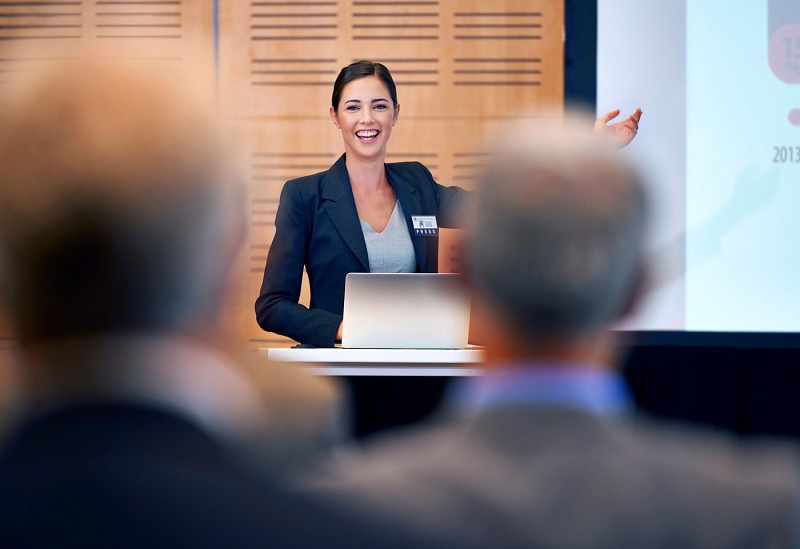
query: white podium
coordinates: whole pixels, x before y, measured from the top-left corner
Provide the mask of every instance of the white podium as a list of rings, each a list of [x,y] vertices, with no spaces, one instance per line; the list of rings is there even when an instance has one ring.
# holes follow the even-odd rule
[[[302,369],[316,375],[329,376],[412,376],[461,377],[482,375],[480,364],[483,360],[483,351],[479,348],[471,348],[455,350],[407,349],[354,349],[332,348],[262,348],[258,351],[265,353],[269,361],[294,362]]]

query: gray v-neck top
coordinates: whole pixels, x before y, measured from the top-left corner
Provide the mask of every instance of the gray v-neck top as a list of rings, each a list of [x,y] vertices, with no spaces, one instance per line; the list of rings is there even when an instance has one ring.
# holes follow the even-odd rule
[[[376,232],[369,223],[359,218],[367,249],[370,272],[416,272],[417,264],[413,245],[401,206],[398,199],[387,224],[382,232]]]

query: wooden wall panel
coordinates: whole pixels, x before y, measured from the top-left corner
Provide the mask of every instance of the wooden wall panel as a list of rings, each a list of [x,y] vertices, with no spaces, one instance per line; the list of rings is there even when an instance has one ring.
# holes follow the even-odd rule
[[[75,45],[88,45],[100,47],[111,57],[128,47],[135,47],[139,56],[159,60],[178,68],[182,59],[189,57],[213,60],[214,46],[213,3],[209,1],[165,0],[83,0],[30,0],[23,2],[0,2],[0,58],[9,64],[21,58],[34,59],[46,56],[57,57],[67,54]]]
[[[398,86],[401,104],[413,105],[413,117],[516,117],[520,103],[540,109],[542,113],[559,114],[563,93],[563,7],[560,2],[524,0],[395,1],[330,1],[310,2],[228,2],[221,11],[221,72],[223,100],[232,114],[248,116],[308,117],[328,109],[332,82],[341,67],[359,58],[384,62],[390,68]]]

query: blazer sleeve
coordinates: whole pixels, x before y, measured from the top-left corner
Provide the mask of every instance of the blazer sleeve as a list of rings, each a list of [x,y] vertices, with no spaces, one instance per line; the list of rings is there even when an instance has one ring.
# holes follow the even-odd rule
[[[275,220],[276,231],[268,253],[261,290],[255,304],[256,317],[259,325],[265,330],[289,337],[299,342],[319,347],[332,347],[343,316],[321,309],[311,309],[299,304],[305,258],[308,249],[311,229],[305,203],[295,182],[289,180],[282,190]]]

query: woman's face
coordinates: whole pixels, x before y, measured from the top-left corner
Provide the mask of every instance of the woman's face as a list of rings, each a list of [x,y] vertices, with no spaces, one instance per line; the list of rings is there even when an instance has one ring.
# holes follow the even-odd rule
[[[400,106],[394,107],[387,88],[377,76],[369,76],[352,81],[346,85],[342,91],[340,102],[335,111],[331,106],[330,114],[333,121],[341,130],[345,147],[345,151],[348,157],[366,161],[375,160],[383,161],[386,153],[386,146],[391,136],[392,128],[396,122]]]

